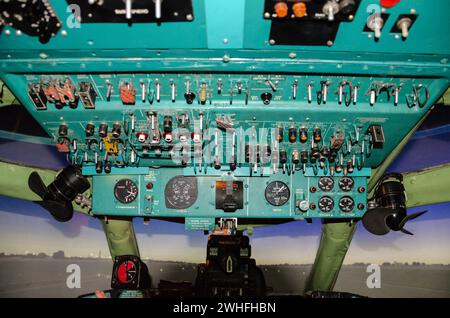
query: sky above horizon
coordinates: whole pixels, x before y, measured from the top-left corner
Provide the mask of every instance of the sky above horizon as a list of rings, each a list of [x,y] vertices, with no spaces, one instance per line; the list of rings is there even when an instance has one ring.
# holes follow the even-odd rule
[[[22,200],[0,197],[0,252],[11,254],[37,253],[42,252],[50,255],[57,250],[63,250],[67,256],[78,256],[82,257],[97,256],[100,252],[102,256],[109,256],[108,246],[99,220],[77,213],[70,222],[60,223],[52,219],[47,212],[37,205]],[[375,236],[369,233],[359,224],[344,263],[349,264],[357,262],[373,263],[394,262],[423,262],[429,264],[450,264],[450,204],[439,204],[428,207],[430,211],[422,217],[409,223],[407,228],[416,235],[409,236],[396,232],[392,232],[385,236]],[[321,228],[320,220],[315,220],[312,225],[302,221],[298,221],[255,229],[251,240],[253,256],[259,264],[307,264],[313,262],[319,243]],[[206,250],[206,236],[201,232],[186,232],[183,225],[164,221],[152,220],[149,225],[144,225],[141,219],[135,219],[134,224],[140,251],[142,257],[157,260],[200,262],[204,261]]]

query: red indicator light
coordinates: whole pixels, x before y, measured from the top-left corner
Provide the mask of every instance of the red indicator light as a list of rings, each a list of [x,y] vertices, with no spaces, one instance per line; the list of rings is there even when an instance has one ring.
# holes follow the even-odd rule
[[[382,6],[386,8],[390,8],[396,5],[401,1],[399,0],[380,0],[381,7]]]

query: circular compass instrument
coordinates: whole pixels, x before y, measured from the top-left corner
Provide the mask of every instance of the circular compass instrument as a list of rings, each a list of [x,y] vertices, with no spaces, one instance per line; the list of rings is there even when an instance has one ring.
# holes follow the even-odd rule
[[[331,177],[325,176],[326,177],[321,177],[318,182],[318,185],[321,190],[325,192],[328,192],[332,190],[334,186],[334,181]]]
[[[126,260],[124,261],[118,265],[116,272],[116,276],[118,280],[119,283],[123,284],[127,284],[133,281],[136,277],[137,271],[137,267],[135,263],[131,260]]]
[[[327,213],[332,211],[334,207],[334,201],[331,197],[327,196],[324,196],[320,198],[318,204],[320,210]]]
[[[355,203],[353,199],[349,196],[343,196],[339,201],[339,207],[343,213],[344,212],[347,213],[352,211],[354,207]]]
[[[138,188],[137,186],[132,180],[128,179],[120,179],[116,184],[114,188],[114,195],[115,197],[119,202],[127,204],[132,202],[136,200],[138,193]]]
[[[342,191],[346,191],[347,192],[352,190],[354,186],[354,182],[353,178],[344,176],[346,177],[341,177],[339,181],[339,187]]]
[[[265,197],[266,199],[271,205],[276,206],[281,206],[285,204],[289,200],[290,196],[290,190],[288,186],[284,183],[280,181],[274,181],[270,183],[266,186],[265,193]]]
[[[173,209],[186,209],[193,205],[196,201],[198,196],[197,181],[196,177],[188,177],[178,176],[171,179],[167,184],[165,188],[165,193],[166,207]]]

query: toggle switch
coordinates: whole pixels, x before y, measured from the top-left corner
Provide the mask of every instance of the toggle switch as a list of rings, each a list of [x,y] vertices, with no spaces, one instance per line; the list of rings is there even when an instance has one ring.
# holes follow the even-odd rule
[[[132,0],[125,0],[125,12],[126,18],[127,20],[131,20],[132,16]]]
[[[161,85],[157,79],[155,84],[156,90],[156,100],[159,104],[160,101],[161,91]]]
[[[397,29],[401,31],[402,37],[405,41],[407,39],[409,35],[409,31],[411,27],[413,22],[411,18],[409,17],[403,17],[398,20],[396,24]]]
[[[328,21],[330,21],[331,22],[335,20],[335,16],[339,11],[339,5],[335,0],[331,0],[327,2],[326,2],[323,7],[323,13],[328,17]]]
[[[297,131],[295,127],[291,127],[290,129],[289,127],[288,134],[289,138],[289,142],[294,143],[297,141]]]
[[[282,165],[283,169],[283,173],[287,172],[286,171],[287,155],[287,154],[286,150],[280,150],[279,154],[279,158],[280,162]]]
[[[67,125],[63,123],[64,124],[60,124],[58,131],[58,135],[62,137],[63,137],[67,136],[68,132],[68,127]]]
[[[107,88],[106,97],[107,101],[110,101],[110,99],[112,91],[112,84],[108,81],[105,83],[107,84]]]
[[[297,97],[298,79],[297,81],[296,79],[292,85],[292,98],[295,100]]]
[[[95,127],[94,124],[90,123],[88,123],[85,128],[85,133],[86,137],[92,137],[94,134]]]
[[[161,19],[162,15],[161,10],[162,0],[152,0],[154,1],[155,9],[155,18],[157,19]]]
[[[381,32],[385,22],[384,20],[379,13],[372,13],[374,14],[370,15],[367,21],[367,28],[374,32],[375,39],[378,40],[381,36]]]
[[[112,136],[115,138],[119,138],[121,133],[121,127],[120,123],[114,123],[112,129]]]
[[[276,137],[275,139],[279,142],[283,142],[284,136],[283,127],[277,127],[276,130]]]
[[[170,85],[171,87],[171,101],[174,102],[175,102],[176,98],[176,86],[174,82],[172,81]]]
[[[191,92],[190,86],[191,84],[189,80],[187,80],[185,84],[186,88],[186,90],[184,96],[187,104],[192,104],[196,96],[195,93]]]
[[[312,90],[313,86],[312,84],[308,84],[307,87],[307,93],[308,99],[308,103],[311,103],[312,101]]]
[[[108,125],[106,123],[102,123],[101,125],[100,123],[99,130],[99,136],[104,138],[105,137],[107,136],[108,130]]]
[[[146,87],[145,83],[142,82],[140,83],[141,87],[141,99],[142,103],[145,103],[146,97]]]

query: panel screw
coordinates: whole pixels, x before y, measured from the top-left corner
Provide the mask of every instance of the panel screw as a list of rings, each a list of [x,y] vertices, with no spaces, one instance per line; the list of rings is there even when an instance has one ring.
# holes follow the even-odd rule
[[[192,21],[193,19],[193,18],[192,14],[188,14],[187,13],[186,18],[188,21]]]
[[[329,40],[327,42],[327,46],[331,47],[333,45],[333,41]]]
[[[274,45],[275,44],[275,40],[274,39],[270,39],[269,42],[270,45]]]
[[[224,63],[228,63],[230,60],[230,56],[227,54],[225,54],[222,59]]]
[[[296,53],[294,52],[290,52],[289,54],[289,58],[293,59],[296,58]]]
[[[270,15],[271,16],[269,12],[265,12],[264,14],[264,18],[268,19],[269,17],[270,19]]]

